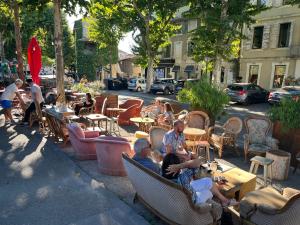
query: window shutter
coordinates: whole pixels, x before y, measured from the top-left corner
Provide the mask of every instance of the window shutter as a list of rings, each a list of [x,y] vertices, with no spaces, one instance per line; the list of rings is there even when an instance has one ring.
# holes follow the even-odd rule
[[[270,37],[270,25],[266,25],[264,26],[263,37],[262,48],[264,49],[269,47]]]
[[[293,36],[294,22],[291,22],[290,32],[289,37],[290,38],[289,43],[289,47],[293,45]]]
[[[280,24],[274,24],[272,25],[271,40],[270,47],[272,48],[276,48],[278,47],[278,43],[280,30]]]
[[[245,33],[246,39],[243,40],[243,48],[247,50],[251,49],[253,36],[253,28],[245,28]]]

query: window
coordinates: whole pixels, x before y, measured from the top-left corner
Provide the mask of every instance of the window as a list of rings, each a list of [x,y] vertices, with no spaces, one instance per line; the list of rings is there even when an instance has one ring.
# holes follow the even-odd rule
[[[284,77],[286,73],[286,65],[275,65],[274,75],[273,88],[281,88],[283,83]]]
[[[192,57],[193,55],[194,43],[191,41],[189,41],[188,44],[188,52],[187,50],[188,57]]]
[[[253,39],[253,43],[252,48],[255,49],[261,49],[262,47],[263,37],[263,33],[264,27],[262,26],[258,27],[255,27],[254,30]]]
[[[171,56],[171,45],[169,45],[164,49],[163,56],[165,58],[170,58]]]
[[[268,2],[268,0],[257,0],[257,5],[260,6],[266,6]]]
[[[189,32],[196,29],[197,27],[197,20],[195,19],[191,20],[189,20],[188,23],[188,32]]]
[[[288,47],[289,45],[290,33],[291,23],[282,23],[284,24],[280,24],[280,29],[279,36],[278,47],[281,48]]]
[[[249,78],[248,82],[251,83],[257,84],[258,83],[259,67],[258,65],[250,65],[249,70]]]

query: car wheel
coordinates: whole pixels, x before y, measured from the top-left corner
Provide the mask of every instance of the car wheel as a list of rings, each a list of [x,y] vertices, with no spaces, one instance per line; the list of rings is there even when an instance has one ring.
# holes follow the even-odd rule
[[[244,106],[248,106],[250,103],[250,99],[247,97],[243,103]]]
[[[165,88],[164,91],[164,95],[169,95],[170,94],[170,90],[167,88]]]
[[[141,92],[142,91],[141,87],[138,87],[137,90],[137,92]]]

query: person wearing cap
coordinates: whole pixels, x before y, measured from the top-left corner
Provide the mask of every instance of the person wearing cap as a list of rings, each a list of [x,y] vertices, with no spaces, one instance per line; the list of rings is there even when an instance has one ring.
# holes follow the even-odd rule
[[[26,109],[24,118],[22,124],[27,125],[28,125],[29,120],[31,111],[32,112],[35,111],[36,107],[35,108],[35,104],[39,104],[42,109],[44,102],[44,98],[43,98],[40,86],[34,83],[32,79],[27,79],[26,81],[30,87],[32,101],[29,107]]]
[[[6,87],[1,97],[1,105],[4,111],[5,121],[5,123],[15,122],[14,121],[12,117],[11,111],[13,104],[12,105],[13,100],[16,96],[18,97],[22,106],[24,106],[25,105],[23,100],[19,92],[18,93],[18,89],[22,87],[23,83],[23,81],[19,79],[16,79],[15,82]]]
[[[151,146],[149,142],[146,138],[140,138],[139,140],[138,138],[134,144],[134,148],[135,154],[133,158],[133,160],[134,160],[142,165],[147,168],[153,171],[158,174],[160,174],[160,166],[153,161],[151,157]]]

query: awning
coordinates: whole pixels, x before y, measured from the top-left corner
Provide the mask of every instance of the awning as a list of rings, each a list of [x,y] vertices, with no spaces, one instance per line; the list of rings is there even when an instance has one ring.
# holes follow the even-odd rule
[[[175,60],[176,59],[160,59],[160,61],[157,66],[157,68],[170,68],[174,66]]]
[[[188,72],[187,73],[195,71],[194,70],[194,66],[192,65],[187,65],[184,70],[184,72]]]
[[[179,72],[180,70],[180,66],[176,65],[172,68],[172,72]]]

